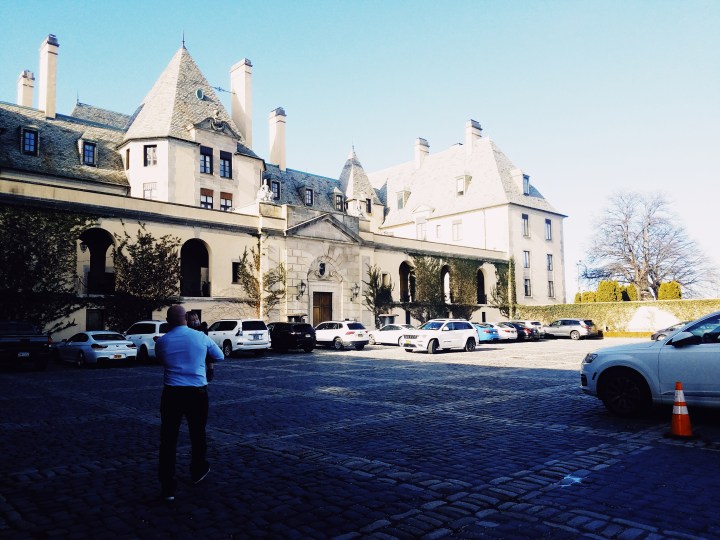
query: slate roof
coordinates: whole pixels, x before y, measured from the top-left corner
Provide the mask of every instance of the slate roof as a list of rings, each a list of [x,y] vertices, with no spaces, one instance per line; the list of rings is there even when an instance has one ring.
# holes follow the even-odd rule
[[[70,115],[72,117],[123,130],[127,129],[132,116],[126,114],[120,113],[78,102]]]
[[[55,177],[63,177],[130,188],[123,167],[122,159],[116,149],[123,137],[123,131],[117,128],[70,116],[58,115],[53,119],[46,118],[43,111],[7,103],[0,102],[0,168],[39,174]],[[39,136],[39,152],[38,156],[26,155],[21,151],[20,140],[22,128],[37,129]],[[97,166],[82,165],[79,144],[81,138],[97,144]]]
[[[313,209],[326,212],[337,212],[335,205],[335,194],[344,194],[339,188],[339,180],[291,169],[281,171],[277,165],[266,164],[266,171],[263,176],[266,180],[280,181],[280,200],[271,201],[280,205],[285,204],[299,206],[305,206],[305,189],[312,189],[314,194]]]
[[[471,211],[506,204],[516,204],[561,215],[531,183],[530,195],[524,195],[513,179],[510,171],[516,168],[505,154],[489,138],[483,137],[473,141],[473,151],[469,155],[464,144],[457,144],[443,151],[425,156],[422,166],[417,170],[413,161],[368,174],[368,178],[381,197],[387,209],[383,228],[414,221],[413,212],[422,207],[432,208],[431,217]],[[456,179],[467,174],[471,179],[464,196],[456,197]],[[408,191],[410,195],[402,209],[398,209],[394,198],[399,191]]]
[[[187,50],[182,46],[176,53],[145,98],[133,117],[124,140],[143,138],[161,138],[170,137],[191,141],[187,126],[197,124],[210,117],[226,123],[235,134],[237,139],[244,145],[240,132]],[[197,90],[202,92],[202,100],[197,97]]]

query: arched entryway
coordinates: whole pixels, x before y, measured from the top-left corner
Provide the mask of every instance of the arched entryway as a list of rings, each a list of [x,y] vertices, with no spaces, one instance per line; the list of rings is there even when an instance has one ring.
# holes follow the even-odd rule
[[[181,249],[180,255],[181,259],[181,271],[180,294],[185,297],[192,297],[211,296],[211,285],[209,275],[209,256],[207,246],[203,241],[196,239],[191,239],[184,243]]]
[[[479,268],[477,271],[477,304],[487,304],[487,296],[485,290],[485,280],[483,271]]]
[[[450,268],[448,265],[444,265],[441,270],[441,281],[443,293],[443,298],[445,303],[453,303],[450,281],[451,278],[450,273]]]
[[[86,294],[113,294],[115,286],[114,262],[112,256],[113,236],[107,231],[100,228],[92,228],[83,232],[80,236],[78,261],[82,268],[82,278]]]

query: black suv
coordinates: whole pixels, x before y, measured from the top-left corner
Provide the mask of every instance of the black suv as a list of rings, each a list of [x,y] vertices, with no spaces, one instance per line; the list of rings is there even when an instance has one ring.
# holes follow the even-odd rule
[[[314,349],[316,342],[315,330],[309,323],[274,322],[267,325],[269,332],[271,344],[271,348],[275,351],[285,352],[289,349],[301,349],[306,352],[310,352]]]

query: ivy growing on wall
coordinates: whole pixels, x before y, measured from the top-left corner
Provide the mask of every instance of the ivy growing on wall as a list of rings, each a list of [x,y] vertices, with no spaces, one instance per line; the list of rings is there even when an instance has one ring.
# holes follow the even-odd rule
[[[475,260],[452,258],[447,261],[450,268],[450,278],[451,296],[453,303],[449,306],[453,317],[465,319],[470,319],[474,310],[477,309],[477,275],[478,267],[483,263]]]
[[[513,316],[517,302],[517,297],[513,279],[515,267],[514,258],[511,257],[507,264],[495,262],[496,278],[496,285],[491,291],[489,305],[498,309],[503,316],[509,318]]]

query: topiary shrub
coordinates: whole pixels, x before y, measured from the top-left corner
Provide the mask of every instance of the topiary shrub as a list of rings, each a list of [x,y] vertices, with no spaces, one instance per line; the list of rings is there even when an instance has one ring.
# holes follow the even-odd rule
[[[621,301],[622,297],[621,287],[617,281],[601,281],[598,286],[596,297],[596,302],[614,302]]]
[[[622,301],[638,301],[639,295],[636,286],[632,284],[622,287]]]
[[[681,293],[681,287],[679,283],[675,281],[661,283],[658,292],[658,300],[673,300],[682,298]]]
[[[596,293],[592,291],[586,291],[582,293],[581,303],[589,303],[596,302]]]

